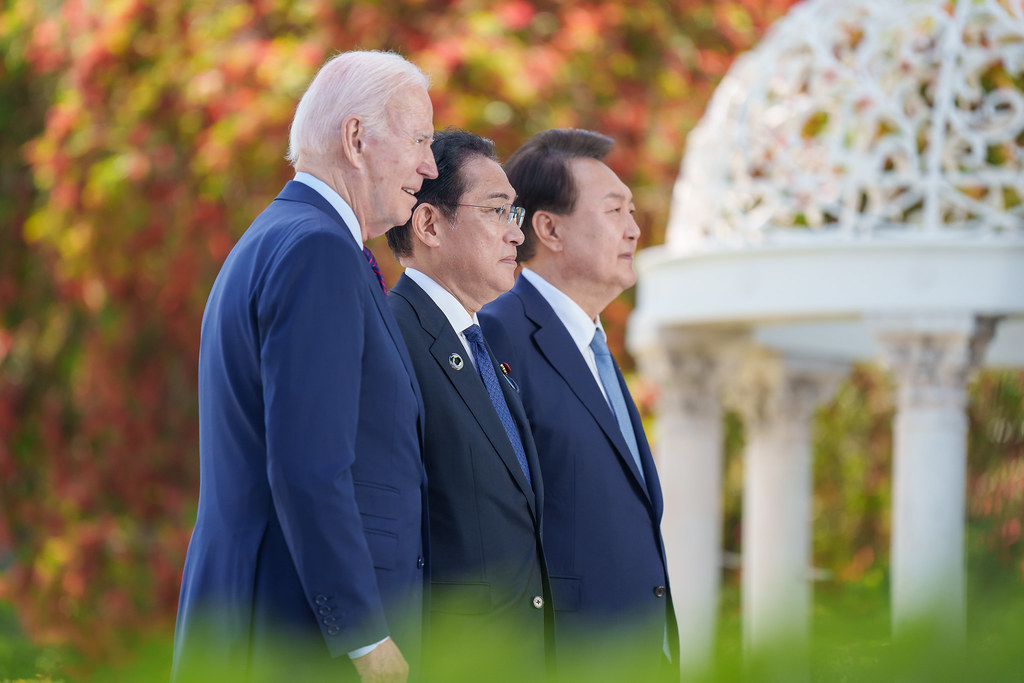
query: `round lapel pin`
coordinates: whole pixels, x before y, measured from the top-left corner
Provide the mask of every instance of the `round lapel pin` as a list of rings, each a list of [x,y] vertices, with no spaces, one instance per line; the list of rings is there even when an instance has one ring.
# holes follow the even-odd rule
[[[454,370],[458,371],[462,369],[464,365],[464,361],[460,355],[456,353],[452,353],[449,357],[449,362],[451,366]]]

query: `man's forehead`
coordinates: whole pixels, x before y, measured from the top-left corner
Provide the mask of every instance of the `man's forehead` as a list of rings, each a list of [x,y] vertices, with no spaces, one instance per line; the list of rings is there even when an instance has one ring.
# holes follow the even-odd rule
[[[474,155],[463,163],[460,171],[466,185],[466,190],[464,194],[476,193],[486,199],[497,198],[513,199],[514,195],[514,190],[511,186],[504,171],[496,161],[481,155]]]
[[[410,130],[425,128],[427,133],[433,133],[433,114],[431,101],[425,90],[417,86],[407,86],[392,97],[388,104],[387,113],[389,121],[397,127]],[[425,131],[416,130],[419,134]]]

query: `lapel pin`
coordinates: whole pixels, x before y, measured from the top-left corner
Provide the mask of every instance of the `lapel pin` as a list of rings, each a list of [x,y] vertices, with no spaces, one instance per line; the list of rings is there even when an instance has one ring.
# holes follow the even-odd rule
[[[510,367],[507,363],[503,362],[499,364],[499,365],[504,377],[514,391],[519,392],[519,388],[515,381],[511,378],[510,373]]]
[[[462,369],[464,365],[464,361],[460,355],[456,353],[452,353],[449,357],[449,362],[451,366],[454,370],[458,371]]]

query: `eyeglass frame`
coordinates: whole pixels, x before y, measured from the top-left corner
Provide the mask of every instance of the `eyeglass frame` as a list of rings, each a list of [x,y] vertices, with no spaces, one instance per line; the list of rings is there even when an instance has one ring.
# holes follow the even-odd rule
[[[511,224],[515,218],[517,227],[521,228],[525,218],[525,208],[509,203],[504,203],[498,207],[483,205],[478,205],[458,203],[455,206],[478,208],[485,208],[493,210],[497,213],[500,223],[501,221],[500,216],[505,211],[505,207],[509,207],[508,210],[509,218],[503,223]]]

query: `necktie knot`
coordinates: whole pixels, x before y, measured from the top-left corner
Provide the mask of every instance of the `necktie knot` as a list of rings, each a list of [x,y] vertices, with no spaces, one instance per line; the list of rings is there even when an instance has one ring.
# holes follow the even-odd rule
[[[596,328],[590,347],[596,355],[607,356],[611,355],[609,347],[607,346],[605,334],[600,328]]]

